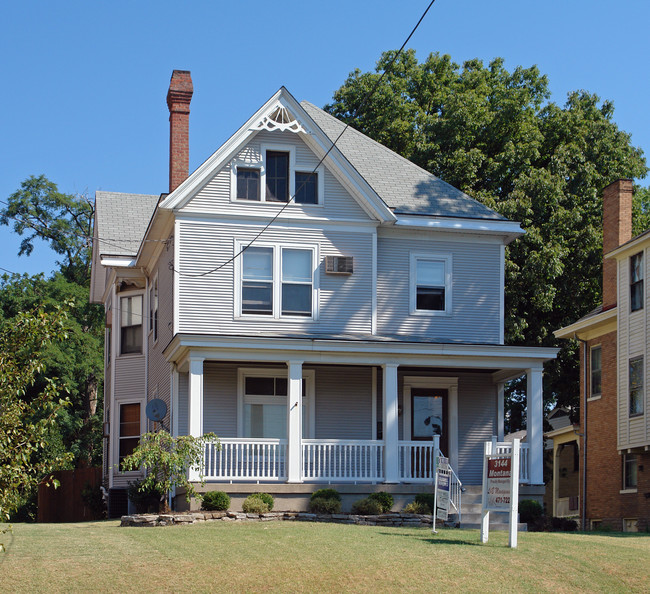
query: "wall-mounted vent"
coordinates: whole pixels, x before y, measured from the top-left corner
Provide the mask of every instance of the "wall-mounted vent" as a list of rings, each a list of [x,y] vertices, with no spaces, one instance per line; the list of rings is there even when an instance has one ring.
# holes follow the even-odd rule
[[[348,275],[353,273],[353,256],[326,256],[326,273],[331,274],[346,274]]]

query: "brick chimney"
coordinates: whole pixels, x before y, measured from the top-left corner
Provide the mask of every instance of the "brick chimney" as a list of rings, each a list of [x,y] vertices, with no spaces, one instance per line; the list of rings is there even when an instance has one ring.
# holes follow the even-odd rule
[[[190,104],[193,93],[193,86],[190,71],[173,70],[167,97],[167,103],[170,114],[170,119],[169,192],[171,193],[188,177],[189,171],[189,122]]]
[[[629,179],[619,179],[603,189],[603,255],[607,254],[632,238],[632,211],[633,181]],[[610,259],[603,259],[603,306],[605,310],[615,306],[617,302],[617,261]]]

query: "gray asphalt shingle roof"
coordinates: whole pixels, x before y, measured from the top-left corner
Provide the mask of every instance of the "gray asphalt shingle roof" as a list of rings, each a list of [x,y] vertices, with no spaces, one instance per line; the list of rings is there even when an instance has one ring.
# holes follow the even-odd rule
[[[96,196],[96,234],[99,238],[99,253],[105,255],[134,256],[136,255],[160,197],[159,195],[130,194],[124,193],[97,191]]]
[[[500,220],[506,220],[502,216],[459,190],[351,127],[350,126],[336,143],[337,147],[350,163],[389,207],[397,214],[407,214]],[[300,104],[333,143],[346,125],[334,117],[307,101]]]

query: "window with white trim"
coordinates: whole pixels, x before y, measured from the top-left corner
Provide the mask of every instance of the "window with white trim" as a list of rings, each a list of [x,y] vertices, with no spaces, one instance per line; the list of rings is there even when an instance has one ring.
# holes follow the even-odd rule
[[[602,384],[602,350],[600,345],[591,348],[590,353],[590,397],[595,398],[601,396]]]
[[[637,456],[634,454],[623,454],[623,490],[630,490],[637,489],[637,475],[638,469]]]
[[[630,257],[630,303],[631,311],[635,311],[643,308],[644,279],[643,268],[643,251]]]
[[[241,437],[287,439],[287,397],[288,385],[286,371],[277,370],[243,369],[240,372],[240,386],[242,401],[242,422],[240,426],[243,433]],[[306,369],[303,374],[302,387],[302,438],[308,438],[311,433],[310,410],[312,406],[314,372]]]
[[[322,203],[324,169],[320,167],[315,171],[309,168],[297,167],[295,163],[295,148],[270,145],[261,145],[262,158],[260,162],[233,160],[232,165],[232,200],[241,201],[287,203],[292,197],[295,204],[318,205]]]
[[[143,318],[142,295],[137,295],[125,296],[120,298],[120,354],[138,354],[142,353],[143,332],[142,320]]]
[[[643,357],[637,357],[629,360],[629,416],[636,416],[644,414],[644,386],[643,378],[644,372]]]
[[[424,254],[411,254],[410,273],[410,313],[425,313],[433,315],[444,315],[451,312],[451,255]]]
[[[275,318],[286,317],[314,317],[315,301],[314,274],[315,251],[312,247],[307,249],[285,246],[263,246],[250,246],[241,254],[240,275],[240,314],[266,316]]]
[[[149,331],[153,333],[153,341],[156,342],[158,338],[158,276],[155,276],[150,287],[149,296]]]
[[[125,457],[131,454],[138,445],[141,433],[140,428],[140,403],[126,403],[119,406],[119,436],[118,438],[119,458],[119,463],[120,470]]]

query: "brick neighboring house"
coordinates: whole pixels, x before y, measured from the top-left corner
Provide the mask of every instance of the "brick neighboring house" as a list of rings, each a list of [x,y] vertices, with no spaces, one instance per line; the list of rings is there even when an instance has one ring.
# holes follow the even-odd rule
[[[650,400],[648,396],[650,301],[644,280],[648,275],[648,258],[650,254],[650,230],[632,238],[632,207],[633,181],[621,178],[603,190],[603,304],[576,322],[555,332],[557,338],[580,339],[581,397],[580,428],[581,471],[580,512],[586,528],[596,529],[603,526],[626,531],[650,530]]]

